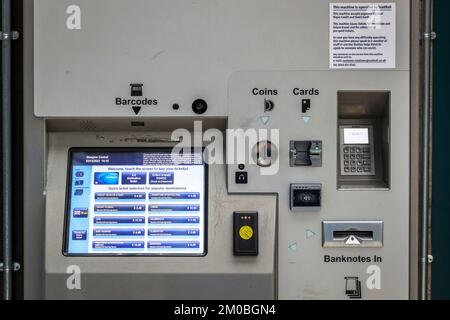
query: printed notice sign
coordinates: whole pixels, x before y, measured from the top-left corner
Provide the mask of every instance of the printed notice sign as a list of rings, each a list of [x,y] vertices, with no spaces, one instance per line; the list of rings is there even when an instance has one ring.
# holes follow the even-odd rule
[[[384,68],[388,69],[396,67],[396,12],[395,3],[330,3],[330,69],[373,69]]]

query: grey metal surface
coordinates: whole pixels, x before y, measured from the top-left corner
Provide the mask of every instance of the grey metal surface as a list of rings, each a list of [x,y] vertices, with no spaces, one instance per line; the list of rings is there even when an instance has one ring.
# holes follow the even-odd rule
[[[274,283],[271,275],[253,274],[192,274],[180,272],[172,274],[150,274],[110,273],[86,274],[81,277],[82,285],[81,290],[67,290],[66,283],[68,275],[64,274],[47,274],[46,279],[47,292],[45,298],[53,300],[146,300],[267,300],[274,300]]]
[[[12,284],[13,262],[12,250],[13,244],[13,235],[12,216],[13,212],[12,203],[12,137],[11,121],[12,117],[11,92],[11,45],[12,37],[8,36],[1,39],[2,49],[2,162],[2,217],[3,221],[2,226],[3,260],[3,284],[2,291],[4,300],[12,300],[12,294],[13,282]],[[11,31],[11,0],[2,0],[2,31],[4,35],[10,35]]]
[[[234,71],[245,70],[329,70],[329,8],[330,0],[286,0],[282,2],[274,0],[203,0],[192,2],[181,0],[131,0],[125,5],[122,0],[75,0],[39,0],[34,14],[35,24],[35,115],[46,117],[130,117],[135,116],[131,108],[115,106],[115,97],[130,97],[130,83],[137,82],[144,84],[144,96],[159,99],[158,106],[143,108],[139,116],[156,117],[194,116],[190,106],[195,99],[202,98],[208,102],[210,108],[203,116],[227,116],[227,81]],[[397,0],[397,34],[409,35],[409,13],[408,2]],[[397,70],[409,70],[409,38],[399,35],[397,49]],[[69,16],[66,11],[69,5],[79,5],[82,14],[81,30],[67,30],[66,21]],[[177,103],[182,107],[177,111],[171,110],[172,103]],[[374,4],[384,0],[373,0]],[[344,2],[362,2],[356,0]]]
[[[23,120],[24,140],[24,144],[23,148],[24,156],[24,178],[23,182],[24,192],[24,234],[28,236],[24,236],[24,299],[44,299],[44,281],[45,270],[44,266],[45,224],[45,205],[44,201],[45,179],[46,132],[45,127],[45,120],[34,117],[34,111],[33,96],[34,90],[33,73],[34,75],[33,62],[33,0],[24,0],[24,114]]]

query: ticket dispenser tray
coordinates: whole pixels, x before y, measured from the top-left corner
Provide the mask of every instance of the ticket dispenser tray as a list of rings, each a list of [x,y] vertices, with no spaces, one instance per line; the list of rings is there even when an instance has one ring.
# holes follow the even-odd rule
[[[355,247],[366,248],[378,248],[383,247],[383,221],[324,221],[322,224],[323,247],[327,248],[351,248]]]

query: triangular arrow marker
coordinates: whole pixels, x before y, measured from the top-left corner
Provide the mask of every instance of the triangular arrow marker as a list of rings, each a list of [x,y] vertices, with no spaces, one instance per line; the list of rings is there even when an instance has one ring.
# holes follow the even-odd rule
[[[310,122],[311,118],[312,117],[303,117],[303,120],[305,124],[308,124]]]
[[[306,238],[309,239],[315,236],[317,234],[311,230],[307,229],[309,230],[306,230]]]
[[[263,124],[266,125],[267,125],[270,120],[270,117],[268,116],[262,116],[260,119]]]
[[[298,250],[298,243],[294,243],[292,244],[288,247],[289,249],[290,250],[294,252],[297,252]]]
[[[359,245],[362,243],[354,236],[350,236],[345,243],[347,245]]]
[[[132,107],[133,110],[136,115],[138,115],[142,108],[140,107]]]

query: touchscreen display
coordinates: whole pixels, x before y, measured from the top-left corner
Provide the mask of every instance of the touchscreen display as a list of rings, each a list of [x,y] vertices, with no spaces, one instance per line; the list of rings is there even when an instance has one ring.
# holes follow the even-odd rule
[[[351,144],[355,145],[362,144],[369,144],[369,129],[367,128],[347,128],[345,129],[344,130],[344,144]]]
[[[65,240],[64,250],[66,255],[204,255],[206,251],[206,165],[200,152],[175,156],[171,149],[119,150],[97,150],[93,151],[72,149],[69,153],[69,173],[67,193]]]

